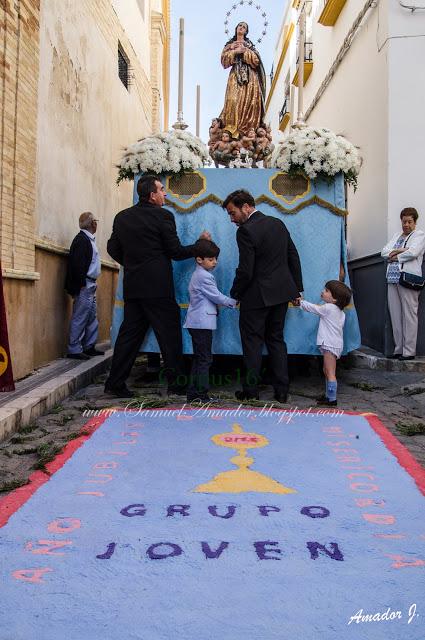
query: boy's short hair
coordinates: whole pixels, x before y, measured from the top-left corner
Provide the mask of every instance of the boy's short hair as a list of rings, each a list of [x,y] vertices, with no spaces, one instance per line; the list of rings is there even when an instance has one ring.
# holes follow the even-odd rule
[[[200,239],[195,242],[194,248],[194,257],[204,258],[209,258],[218,257],[220,252],[220,248],[212,241],[205,239]]]
[[[342,282],[337,280],[332,280],[325,283],[325,288],[329,290],[333,297],[336,301],[336,305],[342,310],[350,303],[352,292],[350,288]]]

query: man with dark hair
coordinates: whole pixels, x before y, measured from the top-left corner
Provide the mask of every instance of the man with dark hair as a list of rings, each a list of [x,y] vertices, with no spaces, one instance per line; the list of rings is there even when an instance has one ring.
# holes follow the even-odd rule
[[[183,260],[193,257],[193,245],[182,246],[177,235],[175,221],[172,213],[162,208],[165,202],[166,192],[160,180],[154,174],[140,177],[137,187],[139,203],[117,214],[114,220],[112,234],[107,245],[108,254],[124,267],[123,295],[124,299],[124,318],[116,341],[110,374],[105,386],[105,392],[121,397],[130,397],[134,394],[125,385],[148,328],[152,326],[163,357],[169,393],[185,393],[187,389],[178,383],[178,378],[183,372],[182,341],[180,317],[180,309],[175,299],[172,264],[170,260]],[[211,237],[205,231],[200,237]]]
[[[240,319],[239,323],[245,367],[245,374],[242,391],[236,391],[237,399],[259,399],[258,388],[261,366],[263,345],[266,344],[273,376],[274,398],[281,402],[286,402],[289,383],[287,365],[287,351],[283,336],[284,322],[289,301],[298,299],[303,289],[301,267],[298,252],[285,225],[277,218],[265,215],[255,209],[255,200],[249,192],[244,190],[237,190],[227,196],[222,205],[238,228],[236,237],[239,249],[239,263],[230,293],[231,297],[240,301]]]

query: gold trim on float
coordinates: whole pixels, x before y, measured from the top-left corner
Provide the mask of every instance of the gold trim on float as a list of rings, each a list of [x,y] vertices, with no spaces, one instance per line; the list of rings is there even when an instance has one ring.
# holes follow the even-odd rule
[[[347,310],[351,310],[355,308],[354,305],[355,304],[350,304],[346,306],[343,311],[346,312]],[[296,309],[301,310],[301,308],[300,306],[296,306],[289,302],[288,304],[288,308],[290,308],[291,307]]]
[[[193,195],[186,198],[176,193],[171,189],[170,184],[171,178],[176,179],[176,175],[166,175],[166,190],[170,192],[173,196],[175,198],[183,203],[188,204],[197,198],[205,192],[207,188],[207,184],[206,177],[200,172],[195,170],[190,172],[191,174],[195,174],[201,177],[203,186],[200,191]],[[166,203],[173,204],[167,198]]]
[[[308,177],[304,178],[307,180],[307,189],[301,194],[295,195],[290,199],[282,195],[277,193],[272,187],[272,183],[275,178],[280,175],[285,175],[284,172],[278,172],[269,178],[269,188],[270,192],[274,194],[277,198],[281,199],[288,204],[291,204],[298,200],[302,198],[310,192],[311,188],[311,181]]]
[[[124,301],[122,300],[115,299],[114,304],[115,307],[123,308],[124,306]],[[189,307],[189,303],[178,303],[180,308],[185,309],[186,309]]]
[[[116,307],[123,308],[124,306],[124,301],[116,299],[115,298],[114,306]],[[179,307],[182,309],[186,309],[189,307],[189,303],[178,303]],[[350,304],[345,307],[344,311],[349,310],[354,308],[354,304]],[[292,302],[289,302],[288,305],[289,308],[293,308],[300,309],[300,307],[293,305]],[[240,311],[239,305],[238,307],[234,307],[236,311]]]
[[[173,201],[166,198],[165,204],[174,208],[177,212],[182,213],[190,213],[196,210],[205,204],[212,202],[212,203],[216,204],[221,207],[223,202],[223,201],[213,194],[211,194],[194,203],[189,207],[183,207]]]
[[[318,19],[318,23],[324,26],[334,26],[340,14],[346,3],[346,0],[327,0],[327,1]]]
[[[344,217],[348,215],[348,211],[337,207],[315,195],[308,199],[291,208],[285,207],[268,196],[263,194],[254,199],[257,205],[263,203],[263,202],[277,209],[282,213],[289,214],[293,214],[297,213],[304,208],[312,204],[316,204],[328,210],[336,215]],[[194,203],[189,207],[185,208],[170,200],[166,199],[166,205],[170,206],[180,213],[191,213],[207,203],[213,203],[221,207],[223,202],[220,198],[213,194],[209,194],[208,196]]]

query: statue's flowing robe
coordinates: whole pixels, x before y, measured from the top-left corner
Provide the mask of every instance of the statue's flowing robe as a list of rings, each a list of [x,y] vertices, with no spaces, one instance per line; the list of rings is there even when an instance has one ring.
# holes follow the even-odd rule
[[[235,139],[241,134],[245,136],[250,128],[256,129],[263,121],[265,110],[264,106],[265,88],[265,74],[260,56],[251,42],[244,42],[248,47],[241,56],[230,49],[231,43],[227,43],[222,51],[221,62],[224,68],[232,67],[229,76],[226,90],[224,106],[220,116],[224,124],[224,129],[228,130]]]

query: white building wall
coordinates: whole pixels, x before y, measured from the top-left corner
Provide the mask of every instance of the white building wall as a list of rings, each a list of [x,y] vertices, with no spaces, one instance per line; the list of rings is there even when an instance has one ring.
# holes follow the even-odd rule
[[[288,0],[282,22],[280,32],[277,38],[273,63],[274,76],[275,86],[266,113],[266,121],[271,125],[274,142],[284,139],[279,129],[279,113],[282,107],[284,100],[284,91],[285,81],[291,61],[292,54],[291,50],[295,45],[295,37],[293,35],[280,70],[278,68],[282,51],[285,45],[286,33],[289,28],[290,24],[296,20],[296,12],[292,7],[292,3]]]
[[[386,50],[389,62],[389,138],[388,161],[388,233],[393,235],[400,227],[399,213],[405,206],[416,207],[420,216],[417,227],[425,231],[425,180],[424,176],[425,122],[425,11],[418,11],[413,13],[401,8],[397,1],[389,4],[389,38],[387,42],[380,41],[379,45]],[[420,4],[417,0],[413,0],[404,4]]]
[[[400,7],[398,0],[378,0],[377,4],[369,9],[353,40],[350,48],[308,119],[308,124],[327,127],[345,136],[359,148],[364,161],[359,178],[359,187],[356,193],[348,188],[348,240],[351,258],[357,258],[379,252],[389,237],[400,228],[399,216],[401,209],[407,206],[415,206],[420,214],[418,227],[425,230],[425,202],[423,150],[425,146],[425,86],[423,69],[425,58],[425,11],[411,12]],[[304,113],[308,112],[309,108],[359,13],[366,3],[362,0],[348,0],[333,27],[322,26],[317,21],[323,6],[323,0],[314,0],[310,18],[313,46],[313,70],[304,88]],[[283,135],[279,130],[279,112],[283,104],[285,79],[289,67],[293,79],[297,54],[295,29],[291,43],[268,106],[266,120],[271,122],[275,141],[279,142],[290,130],[288,125]],[[285,10],[284,25],[297,21],[297,15],[291,5]],[[284,26],[278,40],[274,66],[276,70],[284,39]],[[420,4],[420,0],[411,0],[411,4]]]
[[[324,26],[317,22],[324,4],[323,0],[313,0],[313,6],[311,16],[306,20],[312,23],[313,54],[314,66],[313,71],[304,89],[305,98],[304,103],[304,110],[306,111],[317,90],[328,72],[354,22],[365,4],[367,0],[347,0],[334,26]],[[372,63],[378,48],[371,47],[372,36],[384,38],[387,32],[385,6],[388,0],[379,0],[378,6],[367,13],[361,26],[355,37],[355,41],[361,40],[363,37],[370,38],[370,44],[368,41],[368,64]],[[368,71],[368,67],[359,67],[356,73]],[[379,14],[374,19],[371,24],[371,16],[375,13]],[[384,12],[380,11],[379,6],[384,5]],[[361,57],[361,64],[364,64],[365,57]],[[328,90],[333,90],[330,84]]]
[[[377,53],[378,11],[371,10],[329,85],[308,119],[308,125],[327,127],[344,136],[359,148],[363,159],[363,165],[359,177],[359,186],[356,194],[349,186],[347,204],[349,212],[347,231],[350,259],[357,258],[377,252],[387,241],[388,186],[387,182],[388,132],[388,105],[387,52]],[[306,111],[337,54],[347,32],[357,15],[357,11],[345,16],[344,27],[334,34],[330,33],[339,26],[339,21],[344,15],[344,9],[335,27],[325,27],[316,23],[313,49],[314,63],[313,71],[305,87],[305,107]],[[347,2],[347,9],[353,4],[361,4]]]
[[[271,125],[274,143],[282,141],[287,134],[289,129],[289,124],[283,134],[279,129],[279,113],[282,108],[285,97],[285,82],[289,71],[290,83],[293,76],[292,70],[295,66],[296,52],[296,29],[294,31],[282,64],[279,74],[277,75],[279,62],[285,42],[285,30],[293,22],[296,26],[297,12],[289,4],[277,43],[276,52],[273,64],[276,79],[273,92],[268,105],[265,118],[267,123]]]
[[[99,220],[98,229],[98,242],[103,258],[108,258],[106,246],[115,213],[131,204],[133,184],[127,182],[117,187],[116,182],[117,173],[116,164],[124,147],[151,131],[151,95],[146,56],[142,67],[123,28],[112,10],[106,16],[100,2],[65,0],[61,2],[41,3],[37,173],[36,231],[40,237],[66,247],[78,230],[78,217],[81,212],[91,210]],[[127,91],[118,76],[117,47],[121,39],[135,76]],[[149,37],[144,30],[140,34],[139,47],[149,51]],[[119,1],[114,0],[115,10],[120,14]]]
[[[149,44],[150,34],[150,10],[151,0],[111,0],[112,5],[140,62],[147,73],[150,67],[150,48]]]

